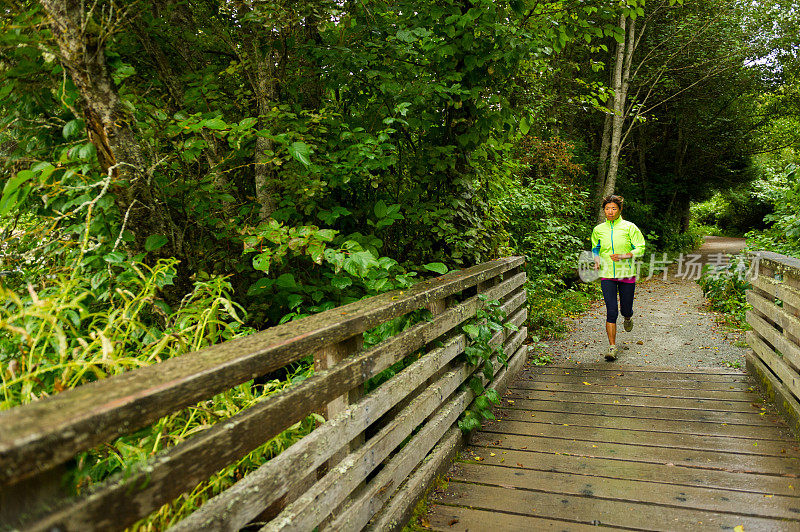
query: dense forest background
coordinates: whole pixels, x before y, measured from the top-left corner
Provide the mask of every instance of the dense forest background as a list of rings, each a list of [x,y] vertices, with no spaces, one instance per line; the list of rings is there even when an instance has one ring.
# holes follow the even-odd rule
[[[800,183],[796,169],[800,132],[800,63],[797,58],[800,11],[792,0],[761,4],[736,0],[619,0],[534,2],[528,0],[328,1],[94,0],[4,0],[0,9],[0,294],[0,371],[3,381],[2,409],[381,292],[407,287],[422,278],[514,253],[527,256],[530,327],[542,335],[559,333],[559,318],[590,297],[595,287],[576,283],[575,254],[587,246],[601,195],[614,192],[626,196],[625,216],[641,226],[651,251],[680,252],[696,246],[703,234],[748,234],[751,247],[800,256]],[[203,413],[164,421],[170,427],[119,441],[115,454],[88,453],[89,475],[76,475],[76,487],[121,469],[126,459],[173,444],[204,426]],[[215,402],[228,414],[314,371],[307,363],[258,387],[243,385]],[[149,521],[155,528],[173,521],[185,510],[178,502]],[[234,476],[235,467],[191,496],[216,491]],[[262,458],[282,449],[283,439],[260,451]]]

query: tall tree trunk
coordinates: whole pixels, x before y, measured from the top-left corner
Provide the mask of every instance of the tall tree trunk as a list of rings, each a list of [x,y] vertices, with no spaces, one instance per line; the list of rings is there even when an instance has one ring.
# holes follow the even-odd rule
[[[149,235],[163,235],[168,237],[170,244],[159,249],[159,255],[182,256],[182,235],[174,227],[165,204],[159,198],[158,191],[148,172],[149,162],[131,126],[133,119],[122,104],[107,67],[104,46],[106,34],[111,29],[100,27],[84,9],[84,3],[79,0],[42,0],[40,3],[49,17],[49,23],[59,50],[62,64],[81,94],[81,104],[90,140],[96,148],[99,163],[103,171],[112,177],[111,189],[115,195],[118,208],[125,218],[126,228],[134,234],[132,246],[135,252],[143,251],[145,241]]]
[[[621,142],[622,130],[626,115],[625,108],[629,83],[630,70],[634,48],[635,36],[635,21],[629,21],[626,28],[625,16],[620,17],[620,26],[625,32],[625,38],[623,43],[619,43],[615,66],[615,84],[614,88],[615,98],[614,114],[612,118],[612,130],[608,169],[603,193],[604,197],[614,192],[619,163],[619,158],[622,146]]]
[[[624,71],[627,37],[627,18],[623,13],[619,19],[619,26],[626,38],[617,43],[613,69],[611,75],[611,84],[613,93],[611,103],[611,114],[607,116],[604,124],[603,141],[601,148],[601,161],[599,166],[596,192],[598,197],[603,197],[611,194],[614,190],[618,165],[619,147],[624,119],[625,95],[623,91]],[[597,216],[598,222],[602,222],[605,218],[601,208]]]
[[[607,174],[609,150],[611,143],[612,119],[612,112],[610,111],[605,114],[598,161],[598,165],[594,198],[598,203],[605,187],[605,182]],[[615,68],[609,70],[609,85],[614,86],[615,82],[616,66],[615,62]],[[614,100],[612,95],[610,108],[614,109]]]
[[[271,50],[263,55],[260,51],[259,40],[252,35],[250,55],[254,93],[257,101],[259,116],[258,129],[268,129],[267,117],[275,100],[274,58]],[[276,187],[276,180],[275,173],[270,162],[274,156],[274,144],[272,140],[263,136],[258,136],[256,140],[256,147],[254,176],[256,199],[260,207],[259,216],[262,221],[267,220],[277,208]]]

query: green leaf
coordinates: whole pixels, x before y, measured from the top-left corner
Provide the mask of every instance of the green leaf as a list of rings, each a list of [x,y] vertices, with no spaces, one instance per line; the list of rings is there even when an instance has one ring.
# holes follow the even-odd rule
[[[485,378],[490,381],[493,379],[494,375],[494,369],[492,365],[490,360],[486,360],[486,361],[483,368],[483,373]]]
[[[94,155],[96,150],[95,146],[91,143],[88,142],[80,146],[76,153],[80,159],[90,159]]]
[[[21,184],[33,178],[35,173],[30,170],[21,170],[13,177],[8,180],[5,185],[3,191],[3,195],[12,193],[18,189]]]
[[[248,288],[247,295],[250,296],[258,295],[263,293],[270,289],[274,283],[273,279],[266,278],[262,278],[258,280]]]
[[[0,216],[3,216],[7,214],[17,205],[18,201],[18,190],[14,190],[12,193],[6,194],[4,193],[0,199]]]
[[[462,326],[462,331],[469,335],[471,339],[473,339],[477,338],[479,334],[479,327],[473,324],[465,324],[467,325]]]
[[[386,217],[388,210],[388,208],[386,204],[383,200],[379,200],[374,207],[374,212],[375,216],[379,219]]]
[[[480,395],[484,391],[484,387],[482,382],[480,378],[476,376],[473,376],[469,383],[470,388],[476,396]]]
[[[438,262],[430,263],[423,265],[423,267],[428,270],[442,275],[447,273],[448,269],[446,265],[442,263]]]
[[[239,125],[239,129],[248,129],[256,125],[258,121],[257,118],[249,117],[240,121]]]
[[[107,254],[103,257],[106,262],[111,263],[120,263],[125,260],[125,256],[122,252],[114,251],[116,252],[111,252]]]
[[[293,142],[288,149],[289,153],[297,160],[305,166],[308,167],[311,165],[310,156],[310,149],[308,145],[302,142]]]
[[[64,138],[68,140],[73,137],[79,135],[84,128],[85,124],[83,120],[79,119],[73,119],[65,124],[62,130],[62,134]]]
[[[297,286],[294,276],[292,274],[286,273],[278,277],[276,281],[277,286],[282,288],[289,289],[296,288]]]
[[[488,400],[494,404],[500,404],[500,398],[498,393],[496,389],[492,388],[488,388],[485,393],[486,396]]]
[[[328,242],[332,241],[335,236],[338,232],[338,231],[331,229],[323,229],[315,232],[315,238],[319,239],[319,240]]]
[[[523,135],[527,135],[530,129],[530,125],[528,120],[527,117],[523,117],[520,122],[520,131]]]
[[[496,419],[492,412],[489,410],[481,410],[480,412],[483,417],[489,420],[494,420]]]
[[[164,246],[168,241],[167,237],[163,235],[150,235],[145,242],[145,251],[153,251],[160,248]]]
[[[271,264],[271,253],[262,253],[254,256],[252,263],[253,267],[257,270],[265,272],[268,272]]]
[[[212,119],[205,120],[201,122],[201,125],[209,129],[220,130],[228,129],[229,125],[225,121],[219,118],[214,118]]]
[[[352,285],[353,283],[352,278],[345,276],[335,276],[331,281],[331,285],[337,289],[342,290]]]
[[[287,299],[289,308],[294,309],[302,303],[303,299],[303,297],[298,294],[290,294]]]
[[[2,196],[0,196],[0,215],[6,215],[15,207],[20,199],[19,187],[24,183],[34,177],[34,173],[29,170],[22,170],[13,177],[8,180],[5,185],[3,191]]]

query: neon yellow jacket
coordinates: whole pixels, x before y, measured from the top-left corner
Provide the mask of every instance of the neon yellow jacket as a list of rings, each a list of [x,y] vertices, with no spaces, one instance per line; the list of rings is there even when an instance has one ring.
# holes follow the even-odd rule
[[[612,222],[606,221],[596,226],[591,235],[592,250],[595,257],[600,256],[601,262],[600,277],[618,279],[636,276],[635,260],[644,255],[645,241],[641,231],[634,223],[624,220],[621,216]],[[615,262],[611,260],[610,254],[622,254],[633,253],[633,257],[629,259],[623,259]]]

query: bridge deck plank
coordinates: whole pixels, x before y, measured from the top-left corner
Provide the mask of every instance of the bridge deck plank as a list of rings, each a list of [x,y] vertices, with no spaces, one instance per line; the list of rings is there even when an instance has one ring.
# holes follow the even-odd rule
[[[431,528],[438,530],[577,530],[598,525],[638,530],[678,529],[695,530],[719,529],[800,530],[800,449],[781,419],[766,407],[741,373],[728,371],[674,372],[664,369],[640,371],[632,367],[600,365],[576,368],[552,367],[528,369],[511,386],[496,414],[498,419],[474,434],[470,444],[448,473],[448,487],[434,493],[426,519]]]

